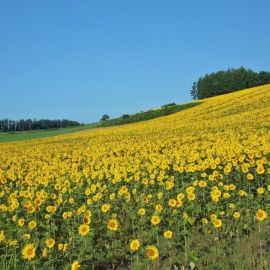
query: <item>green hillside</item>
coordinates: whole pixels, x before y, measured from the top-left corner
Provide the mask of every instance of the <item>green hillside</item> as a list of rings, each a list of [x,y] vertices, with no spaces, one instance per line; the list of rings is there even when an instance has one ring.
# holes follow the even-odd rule
[[[121,117],[114,118],[103,122],[83,125],[72,127],[55,129],[41,130],[37,130],[21,132],[10,132],[6,133],[4,132],[0,133],[0,142],[7,142],[27,140],[35,139],[66,134],[79,131],[93,128],[104,127],[115,126],[134,123],[145,121],[164,116],[168,115],[185,110],[191,108],[200,104],[200,102],[191,102],[187,103],[178,105],[165,105],[159,108],[137,113],[130,115],[124,115]]]

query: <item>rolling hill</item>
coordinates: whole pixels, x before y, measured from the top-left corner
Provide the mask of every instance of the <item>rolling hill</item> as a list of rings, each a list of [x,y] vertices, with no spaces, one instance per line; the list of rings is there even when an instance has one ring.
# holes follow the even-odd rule
[[[106,269],[228,269],[269,269],[270,258],[267,244],[269,240],[270,188],[270,85],[258,87],[202,100],[197,106],[169,115],[142,122],[112,127],[80,131],[58,136],[0,144],[0,268],[5,269],[75,269]]]

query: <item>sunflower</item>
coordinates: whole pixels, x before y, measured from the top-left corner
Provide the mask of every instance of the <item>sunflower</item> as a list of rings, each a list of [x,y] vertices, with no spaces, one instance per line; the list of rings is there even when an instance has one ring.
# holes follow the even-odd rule
[[[175,207],[177,203],[178,202],[174,199],[170,199],[168,202],[168,205],[171,207]]]
[[[151,221],[152,224],[155,225],[159,224],[160,223],[160,219],[159,216],[154,216],[156,215],[152,216]]]
[[[240,190],[238,194],[241,196],[245,196],[246,194],[247,193],[243,190]]]
[[[18,245],[18,241],[16,240],[9,240],[8,243],[9,246],[17,246]]]
[[[150,260],[154,260],[158,258],[159,254],[159,253],[158,249],[154,246],[147,246],[146,250],[146,254],[147,256]]]
[[[66,252],[68,248],[68,244],[66,243],[64,244],[63,245],[63,252]]]
[[[265,170],[263,165],[259,165],[256,169],[257,174],[262,174],[266,171]]]
[[[241,215],[240,214],[239,212],[234,212],[233,216],[235,219],[239,219]]]
[[[29,213],[34,213],[35,211],[35,207],[31,206],[29,207],[27,207],[28,214]]]
[[[163,208],[161,204],[157,204],[155,207],[156,211],[161,212]]]
[[[107,228],[112,231],[117,231],[118,227],[118,221],[115,219],[110,219],[107,225]]]
[[[200,180],[198,184],[200,188],[201,187],[203,188],[206,187],[207,183],[206,181],[202,180]]]
[[[103,204],[101,207],[101,211],[104,213],[108,212],[109,211],[111,207],[110,204]]]
[[[23,234],[22,237],[23,240],[29,240],[31,238],[30,234]]]
[[[178,208],[182,206],[183,204],[184,203],[180,200],[178,200],[176,206]]]
[[[42,257],[46,258],[48,254],[48,252],[47,248],[44,248],[42,251]]]
[[[254,178],[254,176],[250,173],[247,174],[247,179],[249,180],[253,180]]]
[[[164,232],[164,237],[168,239],[172,238],[173,233],[171,232],[173,231],[168,230]]]
[[[80,225],[78,229],[79,233],[81,236],[85,236],[89,233],[90,229],[89,225],[85,224],[81,225]]]
[[[35,227],[36,229],[37,224],[36,221],[33,220],[28,223],[28,226],[32,231]]]
[[[50,249],[54,247],[55,243],[55,240],[53,239],[47,239],[45,242],[48,248],[50,248]]]
[[[33,244],[27,244],[27,246],[26,244],[22,250],[22,253],[23,259],[28,260],[32,260],[35,256],[35,248]]]
[[[140,241],[137,239],[133,240],[132,240],[130,244],[130,249],[131,251],[135,251],[139,249],[140,245]]]
[[[196,195],[193,193],[188,193],[187,196],[188,200],[192,201],[196,199]]]
[[[234,209],[235,208],[235,204],[234,203],[230,203],[229,206],[229,208]]]
[[[214,227],[219,228],[222,226],[222,220],[218,219],[214,220],[213,223]]]
[[[62,217],[64,218],[62,219],[67,219],[68,217],[68,212],[63,212]]]
[[[195,190],[196,189],[192,186],[191,186],[187,188],[186,187],[186,192],[189,193],[193,193]]]
[[[208,220],[206,218],[202,218],[202,222],[204,225],[208,224]]]
[[[265,192],[264,188],[260,187],[257,189],[257,193],[259,194],[263,194]]]
[[[21,219],[18,220],[18,225],[21,227],[24,225],[25,221],[22,217]]]
[[[144,208],[140,208],[138,211],[138,215],[142,216],[145,215],[145,209]]]
[[[262,221],[267,218],[267,214],[264,210],[260,209],[256,212],[256,218],[260,221]]]
[[[72,263],[71,268],[71,270],[78,270],[80,267],[80,265],[78,261],[76,260]]]
[[[220,211],[220,215],[223,216],[225,215],[225,211]]]
[[[92,222],[91,221],[90,217],[84,216],[83,219],[83,223],[88,225]]]
[[[184,199],[185,198],[185,194],[183,193],[179,193],[177,196],[177,200],[180,201]]]

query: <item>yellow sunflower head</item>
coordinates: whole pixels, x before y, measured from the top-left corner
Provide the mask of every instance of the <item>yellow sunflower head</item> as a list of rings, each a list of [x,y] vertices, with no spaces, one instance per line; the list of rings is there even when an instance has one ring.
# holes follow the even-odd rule
[[[153,260],[157,259],[159,255],[159,251],[158,250],[155,246],[151,245],[152,246],[147,246],[146,251],[146,253],[147,257],[151,260]]]
[[[36,250],[33,244],[28,244],[24,246],[22,250],[22,253],[23,259],[28,260],[32,260],[35,256],[35,250]]]

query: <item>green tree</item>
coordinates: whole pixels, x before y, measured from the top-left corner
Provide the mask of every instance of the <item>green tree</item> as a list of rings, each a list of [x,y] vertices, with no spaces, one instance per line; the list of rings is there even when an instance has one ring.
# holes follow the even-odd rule
[[[194,82],[190,91],[190,93],[192,97],[192,99],[196,100],[197,98],[197,87],[196,82]]]
[[[248,88],[266,84],[270,83],[270,72],[262,71],[258,73],[255,72],[250,69],[246,69],[243,67],[239,67],[241,68],[235,69],[231,68],[225,71],[220,71],[208,74],[198,79],[198,81],[194,83],[190,92],[193,99],[201,99],[232,92]]]
[[[110,116],[109,118],[109,115],[105,114],[101,117],[100,122],[104,122],[108,120],[109,120]]]

